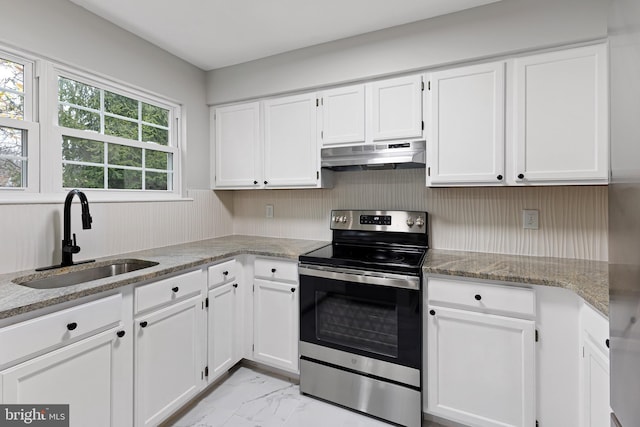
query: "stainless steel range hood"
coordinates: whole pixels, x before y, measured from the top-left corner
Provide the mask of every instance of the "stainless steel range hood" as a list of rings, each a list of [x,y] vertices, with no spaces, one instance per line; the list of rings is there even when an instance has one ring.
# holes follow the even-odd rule
[[[415,168],[425,168],[425,161],[426,141],[416,141],[383,143],[331,148],[325,148],[321,150],[321,167],[339,171],[350,170],[369,170]]]

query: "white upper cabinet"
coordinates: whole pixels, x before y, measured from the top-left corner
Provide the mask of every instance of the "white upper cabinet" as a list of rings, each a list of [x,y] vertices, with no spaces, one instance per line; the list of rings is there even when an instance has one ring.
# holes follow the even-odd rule
[[[322,102],[322,142],[323,146],[329,146],[339,144],[357,144],[365,142],[365,85],[356,85],[323,91],[321,96]]]
[[[425,92],[425,99],[428,135],[428,170],[427,183],[432,186],[457,184],[476,185],[503,185],[505,181],[504,172],[505,62],[491,63],[447,70],[429,74],[429,90]]]
[[[259,180],[262,176],[260,151],[261,147],[260,124],[260,113],[259,102],[253,102],[242,104],[217,108],[213,110],[212,120],[215,125],[215,161],[214,188],[257,188],[260,184]]]
[[[271,99],[264,101],[264,154],[265,168],[264,185],[269,188],[286,187],[313,187],[319,183],[319,170],[317,139],[317,127],[316,110],[317,98],[315,93]]]
[[[513,180],[518,184],[535,184],[608,183],[608,118],[606,46],[602,44],[518,58],[514,60],[515,89],[514,94],[514,133],[515,144]]]
[[[417,75],[384,80],[375,82],[370,85],[372,93],[371,100],[371,138],[373,142],[388,140],[408,138],[421,138],[423,134],[422,109],[422,75]]]

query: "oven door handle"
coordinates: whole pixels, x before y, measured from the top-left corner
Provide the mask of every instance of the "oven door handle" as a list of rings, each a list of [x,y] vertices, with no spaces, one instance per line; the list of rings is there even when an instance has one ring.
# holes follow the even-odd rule
[[[332,268],[325,268],[318,266],[299,264],[299,274],[302,276],[309,276],[358,283],[392,287],[419,290],[420,288],[420,278],[415,276],[409,276],[385,273],[346,269]]]

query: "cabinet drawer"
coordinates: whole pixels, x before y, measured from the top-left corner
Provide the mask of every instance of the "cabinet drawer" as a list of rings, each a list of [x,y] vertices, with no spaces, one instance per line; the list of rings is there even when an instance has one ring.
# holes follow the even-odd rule
[[[499,285],[494,285],[475,282],[468,282],[431,278],[428,280],[427,297],[429,304],[436,304],[452,305],[472,308],[483,311],[493,311],[511,313],[529,316],[535,316],[536,312],[535,305],[535,295],[532,289]]]
[[[231,260],[209,267],[208,270],[208,279],[209,287],[213,287],[236,279],[237,273],[237,265],[235,260]]]
[[[293,261],[279,260],[273,259],[257,258],[255,261],[255,277],[264,278],[270,280],[274,280],[294,282],[298,282],[298,266],[297,262]]]
[[[135,288],[135,305],[137,313],[181,299],[201,292],[205,278],[202,270],[184,274],[145,285]]]
[[[122,294],[117,294],[99,300],[90,302],[6,327],[0,330],[0,366],[4,365],[40,351],[69,342],[78,337],[116,325],[120,322],[122,315]]]

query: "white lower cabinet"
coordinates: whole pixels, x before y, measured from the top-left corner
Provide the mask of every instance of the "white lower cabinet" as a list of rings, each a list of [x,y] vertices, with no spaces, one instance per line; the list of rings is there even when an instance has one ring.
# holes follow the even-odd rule
[[[582,357],[580,365],[581,373],[581,427],[600,427],[609,425],[611,409],[610,407],[609,380],[608,321],[585,303],[581,308],[582,350]]]
[[[298,312],[298,284],[282,283],[256,279],[255,284],[254,315],[254,360],[293,372],[298,372],[298,330],[299,325]]]
[[[137,317],[135,327],[135,394],[136,426],[153,426],[165,419],[195,395],[203,385],[204,377],[203,348],[206,338],[204,331],[205,322],[202,297],[198,294],[185,300]]]
[[[534,409],[534,341],[535,327],[532,321],[438,307],[434,310],[435,314],[429,316],[427,326],[429,356],[428,369],[428,405],[431,413],[477,426],[531,426],[535,424]]]
[[[298,374],[299,302],[297,262],[273,259],[259,258],[255,260],[254,301],[254,348],[253,355],[255,360],[277,368],[283,369]]]
[[[208,376],[210,381],[216,379],[234,365],[240,359],[237,359],[235,342],[240,337],[235,327],[236,322],[237,300],[237,283],[226,283],[208,291],[208,297],[209,302],[208,325]]]
[[[69,404],[70,416],[70,426],[75,427],[93,426],[118,427],[131,425],[131,385],[123,375],[122,369],[128,362],[127,351],[120,345],[119,328],[113,328],[5,370],[0,375],[2,387],[3,404]]]
[[[96,426],[126,427],[132,425],[133,417],[131,369],[132,339],[130,328],[123,326],[123,313],[130,304],[130,298],[125,300],[119,293],[8,326],[0,329],[0,367],[5,367],[0,372],[0,402],[6,404],[69,404],[71,427]]]
[[[207,315],[207,379],[209,383],[217,379],[234,365],[242,359],[242,352],[244,321],[243,317],[244,310],[242,305],[244,300],[242,293],[244,286],[241,279],[239,263],[234,259],[209,267],[208,272]]]
[[[516,300],[520,297],[523,309],[530,310],[533,294],[528,289],[515,289],[523,295],[512,294],[514,289],[505,288],[505,295],[501,295],[501,287],[474,283],[439,280],[433,282],[434,288],[433,297],[439,300],[430,301],[431,282],[427,289],[428,306],[425,316],[427,343],[426,385],[427,411],[431,414],[465,424],[481,427],[514,426],[535,426],[535,321],[487,312],[486,307],[509,309],[508,298]],[[446,292],[448,286],[453,292]]]

